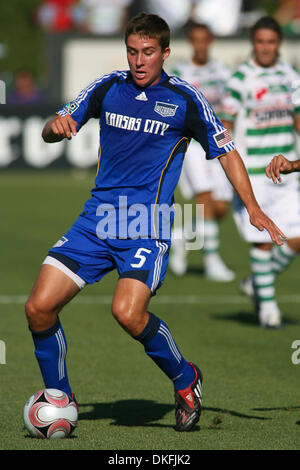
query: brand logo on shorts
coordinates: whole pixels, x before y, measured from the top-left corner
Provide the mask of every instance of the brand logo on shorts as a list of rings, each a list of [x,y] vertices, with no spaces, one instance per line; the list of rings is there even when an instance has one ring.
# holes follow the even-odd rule
[[[173,104],[157,101],[155,105],[154,111],[163,117],[174,117],[178,106]]]
[[[63,236],[52,246],[55,247],[60,247],[67,242],[68,242],[68,239],[64,236]]]

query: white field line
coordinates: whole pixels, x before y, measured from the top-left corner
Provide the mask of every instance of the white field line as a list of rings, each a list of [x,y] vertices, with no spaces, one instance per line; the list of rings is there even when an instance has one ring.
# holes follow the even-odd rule
[[[159,304],[188,304],[192,305],[203,304],[209,305],[210,304],[246,304],[250,302],[249,298],[237,295],[217,296],[182,295],[159,295],[159,294],[150,301]],[[99,304],[110,304],[112,300],[112,296],[105,295],[99,296],[80,295],[73,299],[71,303],[96,305]],[[24,304],[29,296],[27,295],[0,295],[0,304],[4,305],[11,304]],[[278,303],[292,304],[296,304],[300,303],[300,295],[282,295],[277,297]]]

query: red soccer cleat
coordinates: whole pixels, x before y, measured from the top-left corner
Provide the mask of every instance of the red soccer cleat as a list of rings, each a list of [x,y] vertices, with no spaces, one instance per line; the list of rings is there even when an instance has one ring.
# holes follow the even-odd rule
[[[202,409],[202,394],[201,387],[203,379],[202,373],[198,367],[194,363],[188,362],[193,367],[196,376],[194,380],[190,386],[183,390],[175,390],[175,411],[176,423],[175,430],[182,432],[183,431],[188,431],[192,430],[198,421],[199,421]]]

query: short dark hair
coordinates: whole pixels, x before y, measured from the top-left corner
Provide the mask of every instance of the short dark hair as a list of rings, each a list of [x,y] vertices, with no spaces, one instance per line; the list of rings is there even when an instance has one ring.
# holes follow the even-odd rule
[[[141,35],[142,37],[157,38],[163,52],[169,46],[170,42],[170,29],[167,23],[162,18],[157,15],[153,14],[140,13],[129,20],[126,30],[125,35],[125,43],[127,44],[128,37],[133,34]]]
[[[203,29],[207,31],[207,33],[209,33],[213,38],[213,34],[209,26],[205,23],[198,22],[192,21],[191,20],[188,24],[188,32],[189,36],[193,31],[193,30],[198,29]]]
[[[274,31],[277,33],[280,40],[282,39],[282,30],[280,24],[272,17],[268,16],[264,16],[259,19],[252,27],[250,32],[251,38],[253,41],[256,31],[260,29],[269,29]]]

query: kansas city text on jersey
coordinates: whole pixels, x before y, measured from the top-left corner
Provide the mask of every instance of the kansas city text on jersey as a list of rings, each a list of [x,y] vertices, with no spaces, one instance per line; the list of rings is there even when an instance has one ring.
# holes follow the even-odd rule
[[[147,119],[143,122],[142,118],[137,118],[124,115],[107,112],[105,113],[106,125],[113,126],[122,129],[132,131],[140,131],[141,129],[145,132],[157,134],[164,135],[165,131],[169,128],[169,124],[164,123],[156,120]]]

